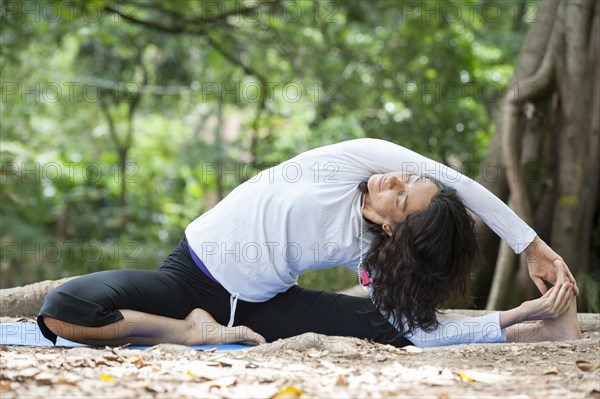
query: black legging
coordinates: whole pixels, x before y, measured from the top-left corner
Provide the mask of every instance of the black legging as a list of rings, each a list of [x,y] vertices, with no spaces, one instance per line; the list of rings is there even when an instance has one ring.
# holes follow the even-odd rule
[[[157,270],[113,270],[94,273],[74,279],[56,288],[46,296],[38,317],[38,323],[44,336],[55,343],[56,335],[49,330],[40,316],[48,316],[63,321],[87,327],[107,326],[124,318],[119,309],[129,309],[183,320],[194,308],[201,308],[208,312],[221,324],[228,324],[230,308],[230,293],[214,282],[200,270],[191,257],[185,237]],[[263,303],[254,303],[238,300],[234,325],[245,325],[262,335],[268,342],[308,332],[342,336],[351,336],[399,346],[411,344],[393,328],[374,307],[369,298],[361,298],[293,286],[286,291]]]

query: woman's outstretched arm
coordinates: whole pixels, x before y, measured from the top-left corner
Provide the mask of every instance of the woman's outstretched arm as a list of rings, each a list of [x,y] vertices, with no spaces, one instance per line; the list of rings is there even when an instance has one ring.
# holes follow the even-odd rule
[[[472,179],[449,167],[396,144],[382,140],[374,139],[357,139],[339,143],[340,149],[348,153],[358,163],[370,169],[373,174],[397,171],[411,172],[433,178],[455,189],[465,205],[480,218],[513,249],[514,253],[520,253],[525,250],[530,276],[542,294],[546,292],[545,281],[555,284],[557,280],[557,273],[553,263],[556,260],[563,260],[537,236],[536,232],[522,220],[502,201],[484,187]],[[575,280],[567,267],[560,271],[573,285],[573,290],[577,296],[578,292]],[[498,170],[498,178],[504,178]]]

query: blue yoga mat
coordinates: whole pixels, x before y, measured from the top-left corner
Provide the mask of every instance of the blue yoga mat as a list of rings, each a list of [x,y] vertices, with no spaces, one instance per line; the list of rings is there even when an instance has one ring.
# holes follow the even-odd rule
[[[11,322],[9,323],[0,323],[0,344],[5,345],[32,346],[38,346],[49,347],[54,346],[51,341],[47,340],[42,334],[37,324],[29,322]],[[220,351],[227,350],[236,350],[249,348],[249,346],[238,344],[225,344],[223,345],[210,345],[190,346],[190,348],[202,350],[210,350],[215,348]],[[58,337],[56,346],[67,347],[81,347],[86,345],[74,342]],[[128,349],[144,349],[149,348],[149,346],[127,346]]]

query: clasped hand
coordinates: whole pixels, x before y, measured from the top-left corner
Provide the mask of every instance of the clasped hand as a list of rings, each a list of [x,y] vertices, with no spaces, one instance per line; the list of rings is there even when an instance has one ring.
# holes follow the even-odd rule
[[[549,291],[544,282],[546,281],[556,286],[560,282],[566,282],[570,283],[574,294],[578,297],[579,291],[575,279],[567,266],[559,255],[554,251],[542,240],[537,236],[525,250],[526,258],[530,277],[542,294],[546,294]],[[557,267],[557,261],[559,264]]]
[[[558,284],[549,289],[542,297],[534,300],[524,302],[523,304],[527,310],[527,319],[532,320],[538,320],[555,319],[561,316],[569,309],[572,293],[572,283],[565,283],[563,284]]]

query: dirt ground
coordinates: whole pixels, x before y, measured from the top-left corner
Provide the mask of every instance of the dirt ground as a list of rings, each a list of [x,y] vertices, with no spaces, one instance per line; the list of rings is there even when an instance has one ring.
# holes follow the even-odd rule
[[[194,398],[348,398],[429,397],[440,398],[494,397],[539,398],[600,398],[600,332],[584,330],[584,339],[557,343],[462,345],[440,348],[422,349],[410,347],[400,349],[356,339],[308,334],[249,349],[236,351],[198,351],[179,345],[160,345],[144,350],[121,348],[55,348],[0,346],[0,395],[1,399],[30,397],[159,398],[189,397]]]

